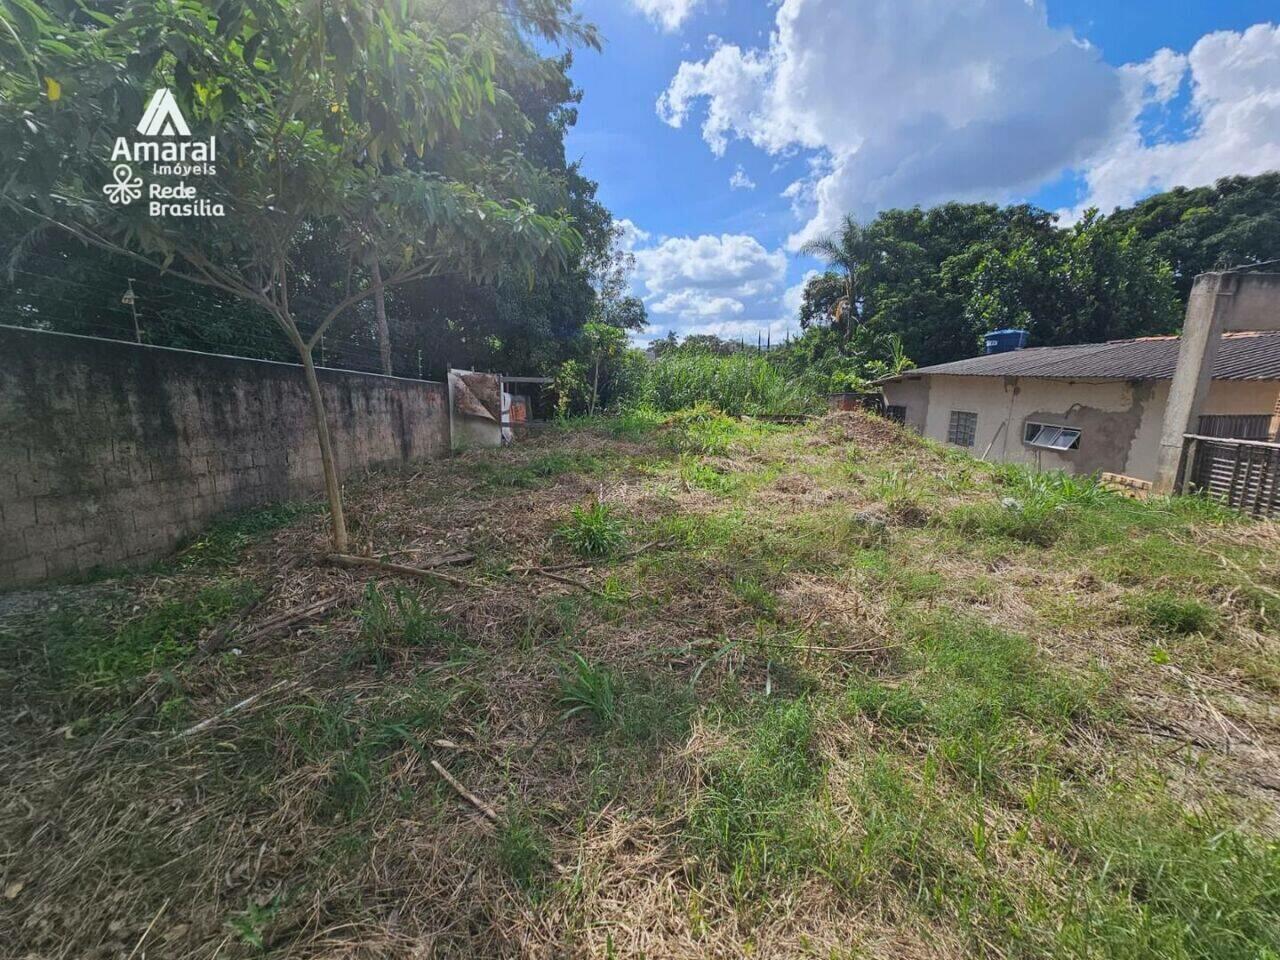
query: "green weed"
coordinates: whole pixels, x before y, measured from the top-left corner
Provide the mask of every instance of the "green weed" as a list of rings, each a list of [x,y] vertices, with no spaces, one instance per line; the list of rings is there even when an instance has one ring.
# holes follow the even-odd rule
[[[687,486],[701,489],[724,496],[733,491],[739,485],[736,479],[697,459],[686,458],[681,461],[680,472],[681,479]]]
[[[558,704],[564,708],[562,716],[566,719],[579,715],[587,715],[598,728],[606,728],[612,725],[617,716],[618,707],[614,677],[608,669],[592,664],[578,653],[574,653],[570,662],[560,668]]]
[[[458,635],[439,621],[424,605],[419,596],[401,587],[393,588],[387,596],[375,582],[366,586],[361,605],[355,612],[360,628],[357,645],[353,650],[349,662],[368,661],[382,669],[389,665],[393,651],[399,648],[429,646],[455,647],[460,641]]]
[[[178,553],[176,563],[179,568],[218,567],[228,566],[239,560],[245,548],[265,534],[288,525],[301,516],[319,512],[323,506],[313,503],[289,502],[234,514],[215,521],[197,538]]]
[[[1194,598],[1169,591],[1158,591],[1141,596],[1133,604],[1134,612],[1139,621],[1166,635],[1211,634],[1218,624],[1219,618],[1218,612]]]
[[[556,538],[582,557],[606,557],[619,551],[626,543],[625,522],[614,514],[612,508],[601,502],[597,501],[588,506],[576,506],[572,509],[570,518],[557,529]]]
[[[532,458],[525,463],[513,462],[506,459],[482,460],[472,466],[472,476],[477,484],[490,489],[522,489],[529,490],[542,488],[557,477],[571,473],[596,474],[605,468],[605,461],[590,454],[580,453],[550,452]]]
[[[264,951],[266,947],[265,939],[266,929],[275,919],[283,904],[281,899],[278,895],[265,904],[260,904],[249,898],[245,910],[232,915],[227,921],[227,926],[242,943],[259,951]]]
[[[740,575],[735,577],[732,583],[733,592],[754,612],[759,616],[771,617],[776,614],[778,607],[778,601],[776,596],[758,580],[750,576]]]
[[[495,840],[495,856],[500,867],[522,888],[528,891],[536,891],[548,875],[551,864],[550,845],[544,832],[535,820],[522,808],[514,805],[497,829]]]
[[[770,706],[733,742],[707,759],[701,788],[689,812],[689,834],[694,847],[728,877],[732,891],[739,896],[747,895],[771,877],[791,875],[813,865],[819,844],[815,843],[814,801],[825,771],[814,750],[815,716],[807,700],[798,700]]]
[[[190,654],[206,628],[222,623],[253,600],[258,590],[246,582],[231,582],[203,588],[192,595],[164,601],[113,628],[96,616],[66,613],[54,618],[42,631],[45,659],[54,686],[104,692],[122,689],[154,671],[173,666]]]

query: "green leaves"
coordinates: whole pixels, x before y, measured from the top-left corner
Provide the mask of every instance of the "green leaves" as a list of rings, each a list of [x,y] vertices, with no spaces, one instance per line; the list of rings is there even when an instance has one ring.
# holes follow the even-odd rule
[[[459,134],[467,125],[492,123],[488,111],[515,109],[513,99],[498,96],[506,60],[529,53],[514,25],[527,22],[552,39],[575,31],[560,0],[517,0],[509,5],[510,21],[449,24],[435,9],[401,0],[330,0],[321,6],[300,0],[183,0],[123,0],[115,16],[83,17],[23,0],[0,0],[0,198],[26,210],[37,207],[57,222],[90,226],[99,236],[141,252],[215,264],[252,300],[267,264],[287,260],[318,230],[365,262],[372,256],[388,261],[399,274],[453,272],[488,280],[505,267],[532,281],[539,273],[564,270],[582,241],[566,217],[540,210],[522,198],[527,187],[549,194],[527,163],[497,175]],[[150,219],[137,207],[112,207],[99,190],[109,177],[110,147],[116,137],[131,135],[146,98],[161,85],[172,88],[195,135],[218,137],[217,174],[200,183],[202,196],[224,203],[226,220]]]

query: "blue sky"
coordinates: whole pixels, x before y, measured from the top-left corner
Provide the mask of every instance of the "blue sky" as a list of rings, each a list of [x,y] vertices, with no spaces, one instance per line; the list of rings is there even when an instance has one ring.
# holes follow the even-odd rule
[[[754,338],[759,329],[781,334],[794,319],[799,287],[814,262],[795,253],[800,241],[825,231],[845,211],[866,219],[882,208],[955,199],[1030,200],[1071,219],[1090,203],[1109,209],[1163,188],[1280,167],[1280,31],[1275,3],[1248,1],[1066,0],[584,0],[579,7],[606,38],[604,54],[578,51],[572,77],[585,93],[579,120],[567,143],[615,216],[634,225],[627,238],[638,258],[634,286],[648,306],[653,327],[640,340],[670,329]]]

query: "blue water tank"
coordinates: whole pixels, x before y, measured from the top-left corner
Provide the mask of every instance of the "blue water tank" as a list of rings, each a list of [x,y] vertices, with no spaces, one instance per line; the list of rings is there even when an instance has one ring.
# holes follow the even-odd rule
[[[985,354],[994,354],[1013,351],[1027,347],[1029,332],[1024,329],[1001,329],[992,331],[985,335]]]

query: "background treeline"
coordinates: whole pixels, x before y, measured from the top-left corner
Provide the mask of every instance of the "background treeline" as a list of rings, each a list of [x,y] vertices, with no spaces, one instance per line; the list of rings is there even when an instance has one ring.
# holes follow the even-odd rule
[[[1280,258],[1280,173],[1226,178],[1209,187],[1173,189],[1104,216],[1094,212],[1063,228],[1052,213],[1031,206],[964,203],[885,211],[865,225],[848,218],[831,237],[808,246],[829,267],[807,283],[798,319],[803,332],[761,355],[710,335],[656,339],[648,356],[627,345],[627,334],[646,325],[644,306],[628,293],[632,258],[619,246],[620,232],[589,179],[565,156],[564,137],[575,121],[580,92],[570,83],[571,54],[543,58],[523,44],[505,77],[522,122],[476,133],[516,148],[527,167],[520,181],[531,203],[568,212],[584,241],[567,272],[531,277],[516,273],[480,282],[459,274],[430,277],[387,293],[386,309],[394,374],[438,378],[448,365],[557,376],[549,399],[564,413],[589,412],[637,401],[672,410],[702,399],[733,413],[810,408],[822,393],[860,389],[889,372],[975,355],[986,330],[1025,326],[1038,346],[1177,332],[1192,281],[1199,272]],[[8,268],[0,293],[2,322],[126,339],[135,337],[134,317],[146,343],[289,360],[290,345],[239,302],[215,291],[178,283],[140,265],[10,219],[0,225],[0,253]],[[379,370],[374,304],[366,302],[322,344],[319,360],[326,365]],[[344,275],[338,251],[321,230],[299,252],[312,296],[325,300]],[[448,166],[448,145],[423,162]]]
[[[986,331],[1004,327],[1029,328],[1033,345],[1057,345],[1177,332],[1194,276],[1204,271],[1280,258],[1280,172],[1258,176],[1225,178],[1212,187],[1173,189],[1106,216],[1091,211],[1073,226],[1059,227],[1053,214],[1030,206],[948,203],[928,209],[888,210],[864,226],[847,219],[834,236],[806,248],[829,263],[829,269],[807,283],[800,317],[802,325],[835,324],[848,339],[898,337],[907,355],[922,366],[974,355]]]
[[[805,248],[829,266],[807,283],[800,311],[802,334],[761,352],[756,345],[699,334],[680,339],[672,332],[652,344],[655,359],[642,378],[630,373],[617,379],[618,398],[671,411],[703,400],[731,413],[778,413],[817,407],[823,393],[869,390],[874,379],[918,365],[941,363],[978,354],[985,332],[1004,327],[1028,328],[1034,345],[1058,345],[1178,332],[1194,276],[1207,270],[1259,263],[1280,257],[1280,172],[1227,178],[1210,187],[1173,189],[1106,216],[1089,211],[1075,224],[1061,228],[1053,214],[1027,205],[948,203],[928,209],[887,210],[863,226],[849,217],[834,234]]]

